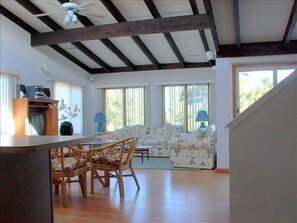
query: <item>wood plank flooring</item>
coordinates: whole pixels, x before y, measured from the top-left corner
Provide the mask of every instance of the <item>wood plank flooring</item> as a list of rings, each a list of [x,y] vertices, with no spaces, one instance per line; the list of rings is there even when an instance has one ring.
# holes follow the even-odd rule
[[[90,184],[88,181],[88,198],[83,198],[78,184],[74,183],[68,187],[69,206],[66,208],[62,208],[61,195],[53,194],[54,216],[56,223],[93,223],[91,222],[114,223],[118,222],[127,223],[181,223],[185,222],[206,223],[225,223],[229,222],[229,174],[219,174],[212,170],[190,171],[174,170],[176,171],[161,170],[135,169],[141,188],[138,192],[132,177],[124,178],[125,194],[125,199],[119,198],[119,189],[115,179],[111,179],[111,184],[110,188],[103,188],[97,180],[95,187],[95,194],[90,194]]]

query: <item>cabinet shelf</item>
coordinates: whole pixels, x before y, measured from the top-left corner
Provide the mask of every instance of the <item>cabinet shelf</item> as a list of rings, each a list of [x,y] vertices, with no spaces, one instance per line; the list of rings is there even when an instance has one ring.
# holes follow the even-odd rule
[[[49,104],[48,106],[36,105],[29,105],[29,108],[46,108],[46,109],[50,108]]]
[[[58,135],[58,100],[54,100],[39,98],[41,99],[23,98],[17,98],[13,100],[13,113],[14,117],[15,135],[30,135],[30,113],[41,113],[45,114],[46,123],[45,126],[46,129],[45,134],[48,135]]]

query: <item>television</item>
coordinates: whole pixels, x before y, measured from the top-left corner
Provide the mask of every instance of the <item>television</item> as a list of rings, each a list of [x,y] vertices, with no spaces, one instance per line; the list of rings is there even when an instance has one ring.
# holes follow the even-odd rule
[[[29,135],[46,135],[46,114],[43,112],[30,112],[29,115]]]

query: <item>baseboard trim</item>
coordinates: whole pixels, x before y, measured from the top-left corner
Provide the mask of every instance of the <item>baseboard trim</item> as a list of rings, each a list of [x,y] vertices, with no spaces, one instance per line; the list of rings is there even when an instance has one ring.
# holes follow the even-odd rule
[[[229,169],[216,169],[216,173],[228,173],[229,175]]]

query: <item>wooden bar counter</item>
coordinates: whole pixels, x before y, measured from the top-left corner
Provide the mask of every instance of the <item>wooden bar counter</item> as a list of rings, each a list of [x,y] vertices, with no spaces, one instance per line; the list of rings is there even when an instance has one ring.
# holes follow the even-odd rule
[[[95,139],[91,136],[0,136],[0,223],[23,222],[43,222],[45,223],[54,221],[52,203],[51,176],[50,149],[57,147],[76,144],[83,142],[87,142]]]

